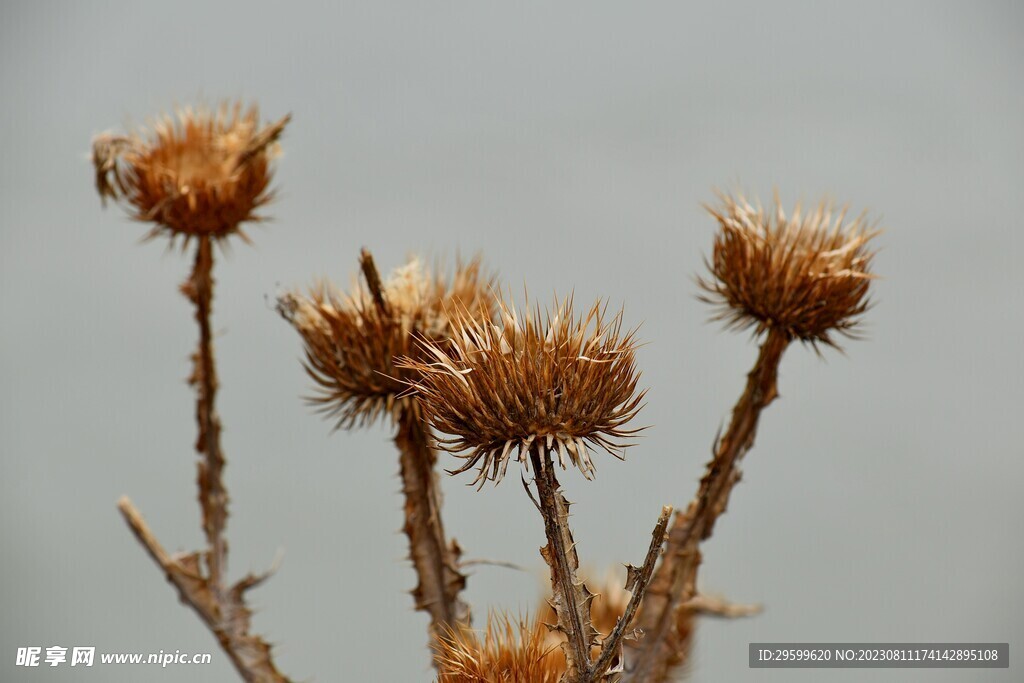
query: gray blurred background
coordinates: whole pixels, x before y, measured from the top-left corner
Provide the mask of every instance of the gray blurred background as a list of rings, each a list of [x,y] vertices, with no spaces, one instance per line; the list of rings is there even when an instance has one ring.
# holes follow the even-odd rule
[[[257,99],[268,119],[293,111],[278,169],[274,220],[219,263],[215,310],[231,509],[229,533],[233,574],[266,568],[282,548],[283,568],[254,594],[255,630],[277,643],[278,664],[295,681],[427,681],[426,617],[411,609],[396,460],[387,428],[335,434],[299,400],[308,390],[297,336],[270,308],[276,292],[325,275],[346,284],[365,244],[388,271],[412,251],[445,258],[480,251],[507,284],[542,299],[574,289],[578,302],[607,296],[648,343],[638,357],[650,395],[640,421],[653,426],[624,463],[599,455],[597,481],[565,475],[581,559],[597,571],[641,558],[661,504],[685,505],[757,352],[750,338],[709,325],[693,284],[716,227],[700,206],[716,187],[738,186],[767,199],[776,186],[787,204],[828,193],[882,220],[875,309],[867,315],[869,340],[848,343],[846,355],[792,347],[781,366],[781,400],[769,408],[734,499],[705,550],[702,589],[767,606],[756,619],[702,622],[690,668],[697,681],[1019,681],[1019,659],[1009,671],[768,671],[747,669],[748,641],[1010,641],[1012,657],[1024,646],[1024,552],[1020,540],[1024,390],[1020,196],[1024,172],[1023,11],[1011,2],[638,4],[350,3],[7,3],[0,8],[0,84],[3,106],[0,164],[0,535],[0,679],[7,681],[234,681],[229,662],[128,532],[114,506],[128,492],[168,549],[195,550],[201,542],[194,488],[193,398],[184,380],[196,335],[190,307],[177,290],[190,258],[138,240],[146,232],[116,208],[100,209],[87,156],[92,135],[196,100]],[[488,609],[533,610],[543,584],[542,523],[515,478],[479,493],[450,477],[445,482],[447,527],[471,556],[517,562],[531,571],[477,567],[466,591],[481,624]],[[25,645],[94,645],[101,651],[213,651],[213,666],[17,669],[14,651]]]

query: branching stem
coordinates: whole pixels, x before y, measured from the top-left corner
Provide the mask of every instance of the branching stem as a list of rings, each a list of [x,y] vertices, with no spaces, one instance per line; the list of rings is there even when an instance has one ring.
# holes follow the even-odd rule
[[[215,400],[218,384],[213,349],[213,335],[210,321],[213,296],[213,244],[209,237],[199,237],[193,272],[181,290],[194,305],[200,336],[197,350],[193,355],[193,372],[188,381],[196,390],[196,416],[198,431],[195,447],[200,456],[197,479],[203,528],[207,543],[206,551],[169,556],[146,524],[141,514],[127,497],[122,497],[118,504],[119,510],[135,536],[178,591],[181,600],[195,611],[215,636],[241,676],[248,683],[290,683],[273,663],[270,646],[258,636],[249,633],[251,612],[245,603],[245,593],[264,581],[269,574],[248,575],[230,587],[225,582],[227,567],[227,544],[224,534],[227,517],[228,494],[223,483],[224,459],[220,444],[221,426],[215,408]]]
[[[182,602],[192,608],[216,638],[245,683],[292,683],[276,667],[272,659],[269,645],[258,636],[249,633],[251,612],[244,603],[244,593],[263,582],[270,574],[248,575],[228,590],[214,591],[208,576],[204,576],[198,553],[168,555],[129,498],[125,496],[118,501],[118,508],[136,538],[154,561],[164,572],[168,581],[176,588]]]

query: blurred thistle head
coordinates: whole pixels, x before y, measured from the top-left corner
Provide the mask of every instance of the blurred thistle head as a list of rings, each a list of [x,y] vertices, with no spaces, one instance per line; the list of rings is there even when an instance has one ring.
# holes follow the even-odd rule
[[[247,240],[240,228],[242,223],[262,220],[255,211],[273,198],[268,188],[272,178],[271,162],[278,152],[277,142],[291,116],[286,116],[273,124],[260,128],[258,108],[254,105],[244,111],[240,102],[230,106],[223,104],[215,111],[206,108],[178,110],[176,119],[164,114],[149,130],[140,130],[125,136],[102,134],[94,138],[92,158],[95,169],[97,190],[104,201],[110,198],[122,204],[136,220],[154,224],[150,237],[165,233],[173,240],[181,236],[186,244],[192,238],[204,237],[221,240],[233,234]]]
[[[504,613],[489,613],[486,628],[482,633],[468,628],[449,629],[436,640],[434,647],[442,672],[438,683],[558,683],[567,666],[561,646],[563,638],[548,626],[558,621],[549,599],[542,601],[534,618],[513,618]],[[594,626],[603,634],[609,634],[625,611],[629,596],[616,574],[609,571],[601,581],[585,583],[599,587],[591,609]],[[594,656],[598,656],[599,648],[595,647]]]
[[[565,662],[558,645],[549,641],[548,628],[538,620],[531,624],[524,619],[513,619],[507,615],[491,613],[483,634],[468,628],[452,630],[440,635],[434,645],[437,660],[441,670],[437,683],[558,683],[565,671]]]
[[[575,318],[571,299],[566,299],[552,317],[539,312],[522,320],[510,303],[499,301],[501,327],[483,319],[458,318],[448,345],[426,344],[428,359],[403,359],[402,365],[419,378],[411,382],[424,407],[425,416],[437,431],[449,436],[438,441],[439,447],[467,460],[453,475],[479,465],[479,473],[473,484],[501,480],[512,457],[528,466],[531,448],[553,450],[565,470],[567,457],[588,479],[596,472],[588,450],[597,446],[620,458],[624,439],[641,430],[624,428],[640,409],[644,392],[637,393],[638,371],[635,364],[635,331],[622,333],[622,312],[608,319],[605,306],[598,302],[583,316]]]
[[[855,338],[860,317],[869,307],[870,264],[874,254],[868,242],[879,233],[866,223],[865,213],[849,220],[845,208],[837,210],[831,203],[823,200],[814,210],[804,213],[799,203],[787,217],[776,195],[771,211],[752,205],[741,195],[719,194],[720,205],[706,208],[720,223],[708,268],[712,277],[697,279],[705,294],[699,298],[718,307],[714,319],[726,321],[727,326],[738,329],[754,327],[757,334],[773,329],[813,345],[836,346],[832,333]]]
[[[338,428],[369,424],[382,415],[396,416],[399,410],[418,410],[418,404],[408,393],[408,383],[418,379],[417,371],[395,365],[396,356],[426,360],[421,340],[444,347],[452,331],[454,319],[491,321],[495,310],[492,279],[483,272],[479,257],[466,263],[458,262],[450,279],[429,269],[417,258],[412,258],[383,282],[357,281],[348,293],[325,281],[315,284],[307,293],[289,292],[278,298],[278,310],[298,331],[304,343],[306,370],[317,385],[317,394],[309,400],[336,421]],[[371,276],[376,279],[375,266]]]

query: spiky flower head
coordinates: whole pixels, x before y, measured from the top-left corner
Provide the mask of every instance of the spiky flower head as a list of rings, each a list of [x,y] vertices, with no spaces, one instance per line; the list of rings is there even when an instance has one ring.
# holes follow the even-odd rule
[[[173,240],[181,236],[186,243],[192,238],[203,237],[221,240],[233,234],[246,238],[240,227],[242,223],[261,220],[255,211],[273,198],[268,188],[272,178],[271,162],[278,152],[277,141],[291,116],[286,116],[272,125],[260,128],[258,110],[255,104],[244,111],[240,102],[232,105],[224,104],[215,110],[204,108],[178,110],[176,119],[164,114],[149,130],[139,130],[125,136],[103,134],[94,138],[92,158],[96,173],[96,187],[102,199],[110,198],[124,205],[134,219],[155,224],[149,236],[167,233]]]
[[[846,208],[838,209],[824,199],[812,210],[804,213],[799,202],[788,217],[776,196],[771,210],[766,210],[757,202],[755,207],[741,195],[720,194],[720,206],[706,207],[719,223],[709,267],[712,278],[697,280],[705,293],[701,299],[718,307],[715,319],[724,320],[728,326],[739,329],[754,327],[758,334],[774,328],[790,337],[812,344],[836,345],[832,333],[855,337],[860,317],[869,307],[870,264],[874,253],[868,243],[878,232],[869,226],[864,214],[848,220]]]
[[[279,298],[278,309],[300,334],[304,344],[306,370],[317,385],[317,393],[309,399],[342,428],[371,423],[382,415],[396,415],[398,410],[418,410],[418,403],[408,395],[409,383],[420,378],[415,371],[395,364],[396,357],[418,358],[426,362],[421,341],[444,346],[452,331],[454,319],[489,321],[494,317],[495,303],[491,278],[484,274],[478,258],[457,265],[451,279],[431,271],[418,258],[412,258],[380,285],[379,299],[368,282],[356,281],[347,294],[325,280],[315,285],[306,294],[291,292]]]
[[[531,448],[546,448],[556,453],[563,470],[567,459],[589,479],[596,471],[588,451],[597,446],[621,458],[623,439],[640,430],[624,427],[639,412],[644,392],[637,393],[638,372],[635,363],[635,331],[622,333],[622,312],[608,318],[605,306],[598,302],[584,315],[575,318],[571,299],[565,299],[554,314],[542,315],[539,309],[522,319],[511,304],[499,301],[501,326],[482,319],[458,318],[448,345],[427,344],[430,360],[406,359],[402,364],[420,378],[412,383],[424,406],[425,415],[436,431],[449,436],[438,441],[439,447],[467,460],[454,474],[480,465],[475,484],[501,480],[513,458],[528,465]]]

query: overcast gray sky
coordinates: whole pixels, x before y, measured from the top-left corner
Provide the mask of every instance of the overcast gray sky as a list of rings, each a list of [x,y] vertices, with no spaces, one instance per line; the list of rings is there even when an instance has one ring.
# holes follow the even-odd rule
[[[705,3],[212,3],[6,2],[0,8],[0,88],[4,104],[0,161],[0,577],[0,679],[11,681],[232,681],[229,662],[123,526],[113,504],[128,492],[169,549],[195,549],[201,543],[194,489],[192,396],[184,381],[196,333],[188,304],[177,292],[189,258],[138,241],[146,229],[98,203],[87,156],[92,135],[187,103],[231,97],[258,100],[267,119],[291,112],[270,223],[218,264],[215,312],[231,507],[229,534],[234,575],[265,568],[283,548],[281,572],[254,594],[255,629],[277,643],[278,664],[295,680],[427,681],[424,615],[412,611],[395,455],[385,428],[338,434],[305,407],[299,339],[267,304],[282,286],[304,285],[322,274],[347,283],[363,244],[390,270],[410,251],[443,257],[480,250],[506,283],[542,298],[575,289],[577,301],[606,296],[648,343],[638,356],[650,400],[639,421],[652,427],[624,463],[599,456],[596,482],[564,476],[582,562],[599,570],[641,558],[661,504],[685,505],[757,352],[749,337],[709,325],[692,283],[710,246],[715,224],[700,208],[716,186],[813,201],[824,191],[882,220],[875,308],[867,315],[869,340],[849,343],[846,355],[792,348],[781,365],[781,400],[770,407],[727,514],[705,548],[702,588],[767,607],[756,619],[702,622],[693,658],[693,681],[789,681],[793,672],[747,669],[750,641],[1009,641],[1017,654],[1024,643],[1024,552],[1020,540],[1024,388],[1020,197],[1024,171],[1022,7],[1011,2]],[[529,573],[482,566],[471,575],[467,595],[481,621],[488,609],[532,610],[543,584],[543,526],[516,479],[479,493],[446,479],[446,524],[469,555],[522,563]],[[201,668],[17,669],[17,646],[94,645],[101,651],[212,651],[214,664]],[[1012,671],[866,671],[863,681],[1009,681]],[[814,681],[849,681],[849,672],[815,672]]]

